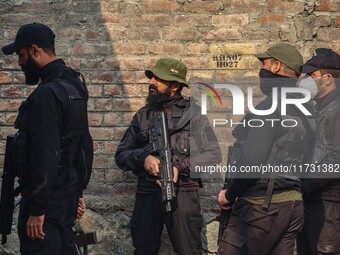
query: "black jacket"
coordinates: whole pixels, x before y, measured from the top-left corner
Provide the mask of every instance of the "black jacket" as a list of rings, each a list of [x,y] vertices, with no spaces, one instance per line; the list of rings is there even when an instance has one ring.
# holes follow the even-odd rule
[[[317,120],[318,124],[316,144],[313,156],[313,163],[317,165],[324,165],[328,167],[338,168],[340,164],[340,109],[340,88],[337,88],[322,98],[316,99],[317,105]],[[335,201],[340,201],[340,179],[321,178],[323,179],[310,178],[303,181],[303,189],[305,194],[304,198],[309,200],[314,199],[325,199]]]
[[[310,103],[304,104],[305,108],[313,115],[308,121],[312,130],[311,134],[306,134],[303,122],[296,109],[289,104],[287,106],[287,116],[281,116],[280,108],[280,102],[276,111],[270,115],[260,116],[249,113],[246,115],[245,120],[254,119],[258,119],[263,120],[264,124],[262,127],[243,127],[239,125],[234,129],[233,134],[237,140],[236,144],[243,144],[236,149],[237,159],[236,165],[239,170],[241,166],[259,166],[269,164],[279,166],[277,165],[303,164],[302,160],[298,162],[294,155],[287,157],[285,151],[282,157],[272,156],[275,154],[274,147],[282,141],[283,144],[291,135],[304,139],[300,142],[294,138],[290,139],[292,143],[296,143],[296,145],[292,144],[288,146],[294,149],[287,150],[287,154],[296,149],[295,153],[302,150],[307,155],[301,155],[311,158],[312,150],[307,151],[307,147],[313,146],[307,142],[312,141],[315,134],[314,106]],[[261,178],[266,177],[258,173],[258,176],[251,175],[255,178],[229,178],[228,191],[226,194],[227,201],[233,202],[238,196],[265,196],[268,183],[264,180],[261,184]],[[267,88],[266,98],[257,105],[255,109],[262,110],[269,109],[272,105],[272,88],[289,87],[296,87],[296,79],[284,78],[272,85],[270,89]],[[291,179],[281,178],[275,179],[274,193],[278,193],[288,190],[300,190],[301,186],[300,181]],[[281,120],[284,118],[291,118],[296,120],[300,124],[300,129],[294,129],[282,127],[277,120],[274,124],[264,119],[272,119]],[[298,94],[288,94],[288,97],[299,97]]]
[[[207,118],[197,111],[190,120],[180,132],[172,133],[171,131],[174,126],[175,117],[173,116],[177,109],[185,112],[189,110],[190,102],[179,95],[175,95],[166,100],[163,110],[167,113],[168,119],[168,124],[170,131],[171,146],[173,158],[173,163],[179,170],[180,175],[179,180],[180,190],[197,190],[200,186],[198,180],[189,178],[190,170],[194,165],[216,164],[221,162],[221,152],[215,135],[211,127]],[[154,111],[147,106],[145,106],[138,111],[134,116],[117,149],[115,159],[118,167],[125,171],[132,171],[138,178],[137,193],[149,193],[160,192],[160,188],[154,182],[146,181],[146,171],[144,167],[145,158],[151,153],[142,148],[148,143],[148,137],[142,134],[141,122],[143,111]],[[196,152],[194,148],[190,149],[190,145],[194,144],[190,140],[196,144],[199,149]],[[175,156],[179,152],[184,156]]]
[[[93,149],[93,142],[89,132],[87,114],[87,104],[88,94],[85,85],[81,82],[77,73],[70,68],[66,67],[65,63],[60,59],[52,62],[42,68],[41,82],[38,86],[21,106],[14,127],[19,129],[18,135],[26,134],[25,158],[24,165],[20,174],[20,183],[22,187],[22,195],[29,199],[31,215],[43,215],[51,198],[62,199],[77,194],[81,196],[88,183],[92,171]],[[66,83],[63,86],[60,82]]]

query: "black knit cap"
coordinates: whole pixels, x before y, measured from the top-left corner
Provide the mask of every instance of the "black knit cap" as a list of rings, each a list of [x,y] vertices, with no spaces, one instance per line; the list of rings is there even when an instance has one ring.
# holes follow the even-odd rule
[[[14,42],[3,47],[2,48],[2,52],[7,55],[9,55],[19,51],[20,48],[30,47],[34,44],[41,48],[50,48],[54,47],[54,43],[55,35],[53,31],[47,26],[43,24],[39,23],[29,23],[31,24],[26,24],[20,27],[18,31]]]

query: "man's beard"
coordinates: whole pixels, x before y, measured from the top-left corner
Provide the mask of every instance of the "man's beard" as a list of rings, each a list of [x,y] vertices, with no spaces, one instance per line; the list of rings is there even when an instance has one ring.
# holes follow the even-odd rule
[[[165,101],[169,98],[170,98],[170,88],[164,93],[159,93],[157,87],[150,84],[149,87],[149,93],[146,99],[147,105],[152,108],[156,109],[160,109],[162,108]],[[151,92],[151,88],[155,90],[157,92],[153,94]]]
[[[38,65],[32,58],[30,54],[28,52],[28,58],[26,64],[21,66],[21,70],[24,72],[25,76],[25,83],[28,85],[35,85],[39,82],[41,74],[41,69]]]

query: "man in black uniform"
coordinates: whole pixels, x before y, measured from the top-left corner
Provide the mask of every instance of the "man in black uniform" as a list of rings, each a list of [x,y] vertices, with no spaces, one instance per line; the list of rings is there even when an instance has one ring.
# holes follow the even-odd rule
[[[227,189],[219,193],[218,199],[220,207],[228,210],[233,202],[231,217],[227,228],[224,232],[218,251],[218,255],[293,255],[296,234],[301,230],[303,222],[303,204],[299,177],[280,172],[276,175],[260,176],[254,175],[250,178],[230,178]],[[263,120],[264,126],[254,127],[240,124],[233,130],[233,134],[236,139],[231,157],[231,163],[239,169],[249,166],[288,166],[300,165],[311,157],[312,152],[308,152],[308,148],[314,148],[310,142],[314,134],[315,120],[306,116],[294,105],[288,104],[286,108],[286,115],[281,114],[280,103],[273,114],[263,116],[250,113],[244,117],[247,124],[249,120],[256,119]],[[290,44],[280,43],[272,46],[264,53],[256,55],[263,64],[259,74],[260,78],[260,89],[267,97],[257,105],[256,109],[261,110],[271,109],[274,91],[278,91],[278,101],[281,102],[281,89],[295,87],[303,65],[303,59],[300,53]],[[288,93],[287,97],[293,99],[303,98],[300,93]],[[295,120],[297,125],[281,125],[282,121],[291,119]],[[303,104],[309,113],[313,114],[312,105]],[[273,123],[264,120],[273,119],[280,120]]]
[[[299,85],[310,90],[315,99],[317,106],[317,132],[315,148],[313,156],[313,163],[318,171],[316,178],[303,179],[303,186],[305,209],[305,219],[303,231],[298,237],[298,255],[335,254],[340,254],[340,183],[339,176],[336,178],[327,178],[327,174],[331,173],[335,173],[339,170],[340,158],[340,130],[339,132],[340,121],[340,55],[330,49],[322,48],[318,48],[313,53],[311,58],[307,61],[303,67],[303,73],[307,73],[301,80]],[[324,175],[323,178],[317,179],[320,175]],[[319,167],[324,171],[318,172]]]
[[[72,227],[75,219],[81,217],[85,211],[85,202],[81,194],[88,184],[92,168],[93,152],[93,143],[88,129],[87,110],[88,93],[85,85],[79,77],[79,73],[66,66],[63,60],[56,58],[54,43],[55,35],[49,27],[43,24],[35,23],[24,25],[19,29],[14,42],[1,48],[5,55],[18,53],[18,63],[25,75],[27,85],[35,85],[41,80],[40,84],[22,104],[14,127],[18,129],[15,140],[15,150],[17,167],[20,179],[22,197],[19,216],[18,227],[21,254],[52,255],[69,255],[78,254],[75,245]]]
[[[200,165],[207,164],[218,164],[221,160],[221,152],[215,135],[206,117],[201,115],[199,110],[188,115],[191,100],[184,98],[181,94],[183,87],[189,87],[186,80],[187,68],[181,61],[169,58],[163,58],[158,60],[154,68],[145,72],[146,76],[150,79],[149,92],[146,106],[140,109],[134,116],[130,125],[116,150],[116,163],[122,170],[127,171],[131,170],[138,178],[135,206],[131,222],[132,237],[136,255],[155,255],[159,252],[163,227],[165,223],[173,247],[176,253],[182,255],[193,255],[202,254],[200,236],[203,220],[200,211],[200,204],[198,191],[201,186],[200,180],[190,178],[190,166],[194,164]],[[172,202],[172,213],[165,213],[165,206],[162,202],[161,190],[156,182],[147,180],[146,176],[158,176],[160,159],[150,151],[145,149],[149,141],[148,123],[151,115],[158,111],[163,111],[167,114],[170,137],[174,178],[178,195]],[[189,149],[192,140],[197,144],[198,150],[193,156],[193,148]],[[184,126],[177,123],[184,123]]]

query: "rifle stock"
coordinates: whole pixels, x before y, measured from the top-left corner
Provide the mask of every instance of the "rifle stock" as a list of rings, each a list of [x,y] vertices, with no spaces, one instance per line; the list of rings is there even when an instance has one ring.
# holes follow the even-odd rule
[[[14,183],[15,179],[14,158],[14,139],[15,135],[7,135],[6,145],[5,156],[3,172],[2,177],[1,198],[0,203],[0,234],[2,234],[2,244],[6,244],[7,240],[7,237],[11,232],[13,217],[14,206],[15,198],[15,194]]]

